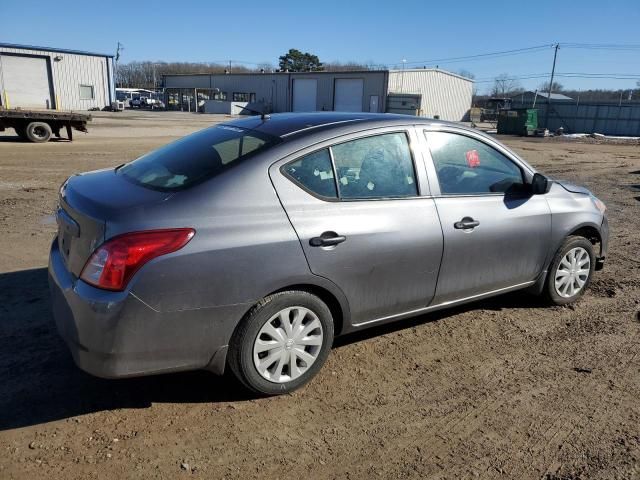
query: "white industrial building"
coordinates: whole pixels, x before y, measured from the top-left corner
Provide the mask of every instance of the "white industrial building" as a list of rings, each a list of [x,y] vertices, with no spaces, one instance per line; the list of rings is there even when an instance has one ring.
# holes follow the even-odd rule
[[[247,113],[251,110],[266,110],[274,112],[338,111],[369,112],[389,112],[439,118],[444,120],[461,121],[467,116],[472,103],[473,81],[458,75],[438,69],[408,69],[404,70],[390,70],[335,72],[295,72],[220,74],[190,74],[164,75],[165,102],[169,108],[192,111],[197,109],[209,113]]]
[[[115,99],[115,90],[113,70],[113,56],[80,51],[0,43],[0,106],[6,108],[72,110],[85,110],[110,106]]]

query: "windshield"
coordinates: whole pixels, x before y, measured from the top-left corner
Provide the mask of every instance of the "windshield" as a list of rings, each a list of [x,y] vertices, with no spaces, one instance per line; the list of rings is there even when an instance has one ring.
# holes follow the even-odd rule
[[[219,125],[195,133],[147,154],[119,168],[117,173],[138,184],[150,188],[161,190],[177,190],[187,188],[217,175],[241,161],[269,148],[280,141],[277,137],[273,137],[259,132],[226,125]]]

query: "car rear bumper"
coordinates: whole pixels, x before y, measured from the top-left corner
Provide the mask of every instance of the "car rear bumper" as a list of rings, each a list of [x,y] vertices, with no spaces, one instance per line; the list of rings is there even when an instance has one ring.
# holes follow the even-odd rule
[[[226,346],[235,324],[243,316],[245,305],[238,305],[171,312],[161,312],[154,310],[130,292],[111,292],[97,289],[72,276],[65,265],[55,239],[51,248],[48,271],[53,313],[58,331],[68,346],[75,362],[81,369],[93,375],[105,378],[118,378],[176,371],[206,368],[218,373],[224,373]]]

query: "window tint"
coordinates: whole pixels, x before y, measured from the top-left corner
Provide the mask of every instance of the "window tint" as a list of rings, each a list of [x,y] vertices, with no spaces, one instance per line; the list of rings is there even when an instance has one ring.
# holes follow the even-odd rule
[[[274,145],[279,139],[255,131],[224,125],[220,125],[195,133],[147,154],[119,168],[117,173],[143,186],[163,190],[176,190],[185,188],[211,178],[243,160]]]
[[[333,198],[337,198],[337,193],[330,155],[328,149],[324,149],[305,156],[293,162],[286,165],[284,170],[290,177],[312,192],[323,197]]]
[[[259,138],[249,135],[245,135],[240,137],[235,138],[213,145],[213,149],[217,152],[220,157],[222,164],[226,165],[231,162],[260,148],[266,143],[266,139]]]
[[[505,156],[485,143],[463,135],[444,132],[425,132],[437,173],[442,194],[468,194],[501,193],[522,190],[523,182],[522,172],[518,166]]]
[[[332,149],[338,180],[339,193],[341,198],[391,198],[417,196],[417,190],[413,163],[406,135],[402,133],[393,133],[364,138],[336,145]]]

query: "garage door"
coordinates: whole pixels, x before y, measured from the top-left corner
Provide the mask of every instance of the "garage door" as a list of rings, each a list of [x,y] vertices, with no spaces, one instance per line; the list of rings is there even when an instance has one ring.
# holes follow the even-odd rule
[[[334,111],[361,112],[363,108],[363,79],[335,79]]]
[[[317,80],[313,79],[293,79],[293,112],[307,112],[316,111],[317,107]]]
[[[6,55],[0,55],[0,87],[3,105],[13,108],[18,107],[25,108],[44,109],[52,107],[47,63],[45,58],[40,58]]]

